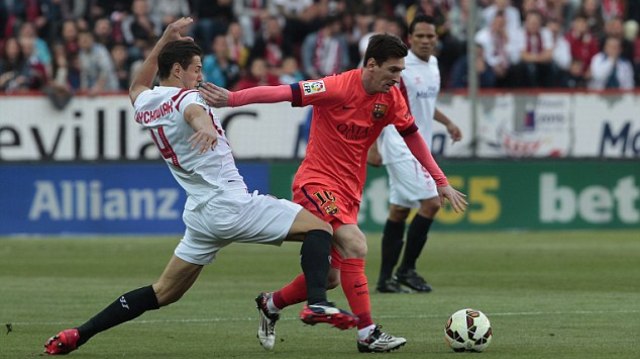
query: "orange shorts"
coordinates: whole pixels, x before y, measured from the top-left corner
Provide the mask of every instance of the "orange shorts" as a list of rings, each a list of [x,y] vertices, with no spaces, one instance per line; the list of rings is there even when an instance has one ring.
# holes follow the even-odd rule
[[[299,204],[321,219],[331,224],[334,230],[344,224],[357,224],[357,219],[359,208],[359,203],[345,196],[325,185],[315,184],[306,184],[299,187],[294,185],[293,192],[293,202]]]

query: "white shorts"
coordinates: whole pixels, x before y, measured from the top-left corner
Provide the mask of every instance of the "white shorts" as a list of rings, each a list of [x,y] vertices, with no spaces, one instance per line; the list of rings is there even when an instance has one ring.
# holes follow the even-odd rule
[[[187,262],[200,265],[211,264],[219,250],[232,243],[252,243],[280,245],[287,235],[297,215],[303,207],[292,202],[255,192],[249,194],[243,189],[226,191],[221,195],[215,197],[205,204],[193,210],[184,209],[183,220],[187,228],[184,237],[175,249],[175,255]]]
[[[389,203],[407,208],[420,208],[420,200],[429,199],[438,196],[436,184],[432,177],[416,159],[386,164],[386,167],[389,178]]]

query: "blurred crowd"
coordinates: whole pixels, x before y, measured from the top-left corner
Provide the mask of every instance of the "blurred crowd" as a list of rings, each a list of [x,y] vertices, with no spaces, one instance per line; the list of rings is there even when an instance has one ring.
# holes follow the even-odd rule
[[[640,0],[477,0],[478,8],[475,29],[469,29],[471,0],[100,0],[0,0],[0,91],[7,93],[26,91],[43,91],[64,104],[64,99],[77,92],[92,94],[127,90],[131,79],[163,30],[169,23],[182,16],[193,16],[196,21],[189,32],[204,51],[203,72],[206,80],[230,89],[240,89],[260,85],[286,84],[309,78],[316,78],[358,67],[370,35],[381,32],[393,33],[406,40],[409,22],[418,14],[426,14],[436,19],[440,41],[437,52],[443,89],[467,87],[467,33],[472,30],[477,56],[473,59],[482,88],[505,88],[528,87],[544,88],[631,89],[640,84],[640,38],[637,31],[640,18]]]

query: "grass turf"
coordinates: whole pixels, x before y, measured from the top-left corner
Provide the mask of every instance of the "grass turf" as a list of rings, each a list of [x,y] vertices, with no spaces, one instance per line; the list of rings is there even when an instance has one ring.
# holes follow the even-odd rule
[[[391,354],[395,358],[457,358],[471,356],[484,358],[638,358],[640,326],[640,231],[563,231],[554,232],[433,233],[417,268],[434,287],[434,293],[399,295],[373,293],[378,270],[380,234],[369,235],[370,252],[367,265],[374,318],[391,334],[407,337],[408,345]],[[298,243],[287,243],[280,248],[237,244],[224,249],[215,263],[206,268],[192,289],[177,303],[100,334],[70,356],[77,358],[329,358],[349,358],[357,356],[354,331],[344,332],[325,326],[307,327],[296,318],[300,305],[285,311],[277,327],[278,338],[274,352],[265,352],[254,337],[258,322],[253,300],[259,291],[277,289],[298,273]],[[0,238],[0,358],[31,358],[40,356],[45,339],[61,329],[80,324],[123,293],[154,281],[161,272],[178,238],[94,237],[88,238]],[[492,323],[495,339],[483,354],[453,353],[443,341],[443,325],[449,314],[467,306],[486,312]],[[340,289],[330,292],[329,297],[342,307],[348,306]]]

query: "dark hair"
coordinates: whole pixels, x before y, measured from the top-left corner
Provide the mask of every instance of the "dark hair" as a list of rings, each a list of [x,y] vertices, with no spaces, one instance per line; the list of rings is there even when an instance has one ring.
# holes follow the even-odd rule
[[[417,15],[411,23],[409,27],[409,34],[413,34],[415,27],[418,23],[425,23],[431,25],[436,26],[435,20],[436,19],[431,16],[423,15]]]
[[[178,63],[185,70],[191,63],[194,56],[202,56],[202,51],[200,47],[192,41],[188,40],[176,40],[168,43],[162,48],[158,57],[158,74],[160,79],[165,79],[169,77],[173,64]]]
[[[408,53],[408,48],[398,37],[388,34],[376,34],[370,38],[363,60],[365,66],[370,58],[374,59],[378,65],[380,65],[391,58],[404,58]]]

